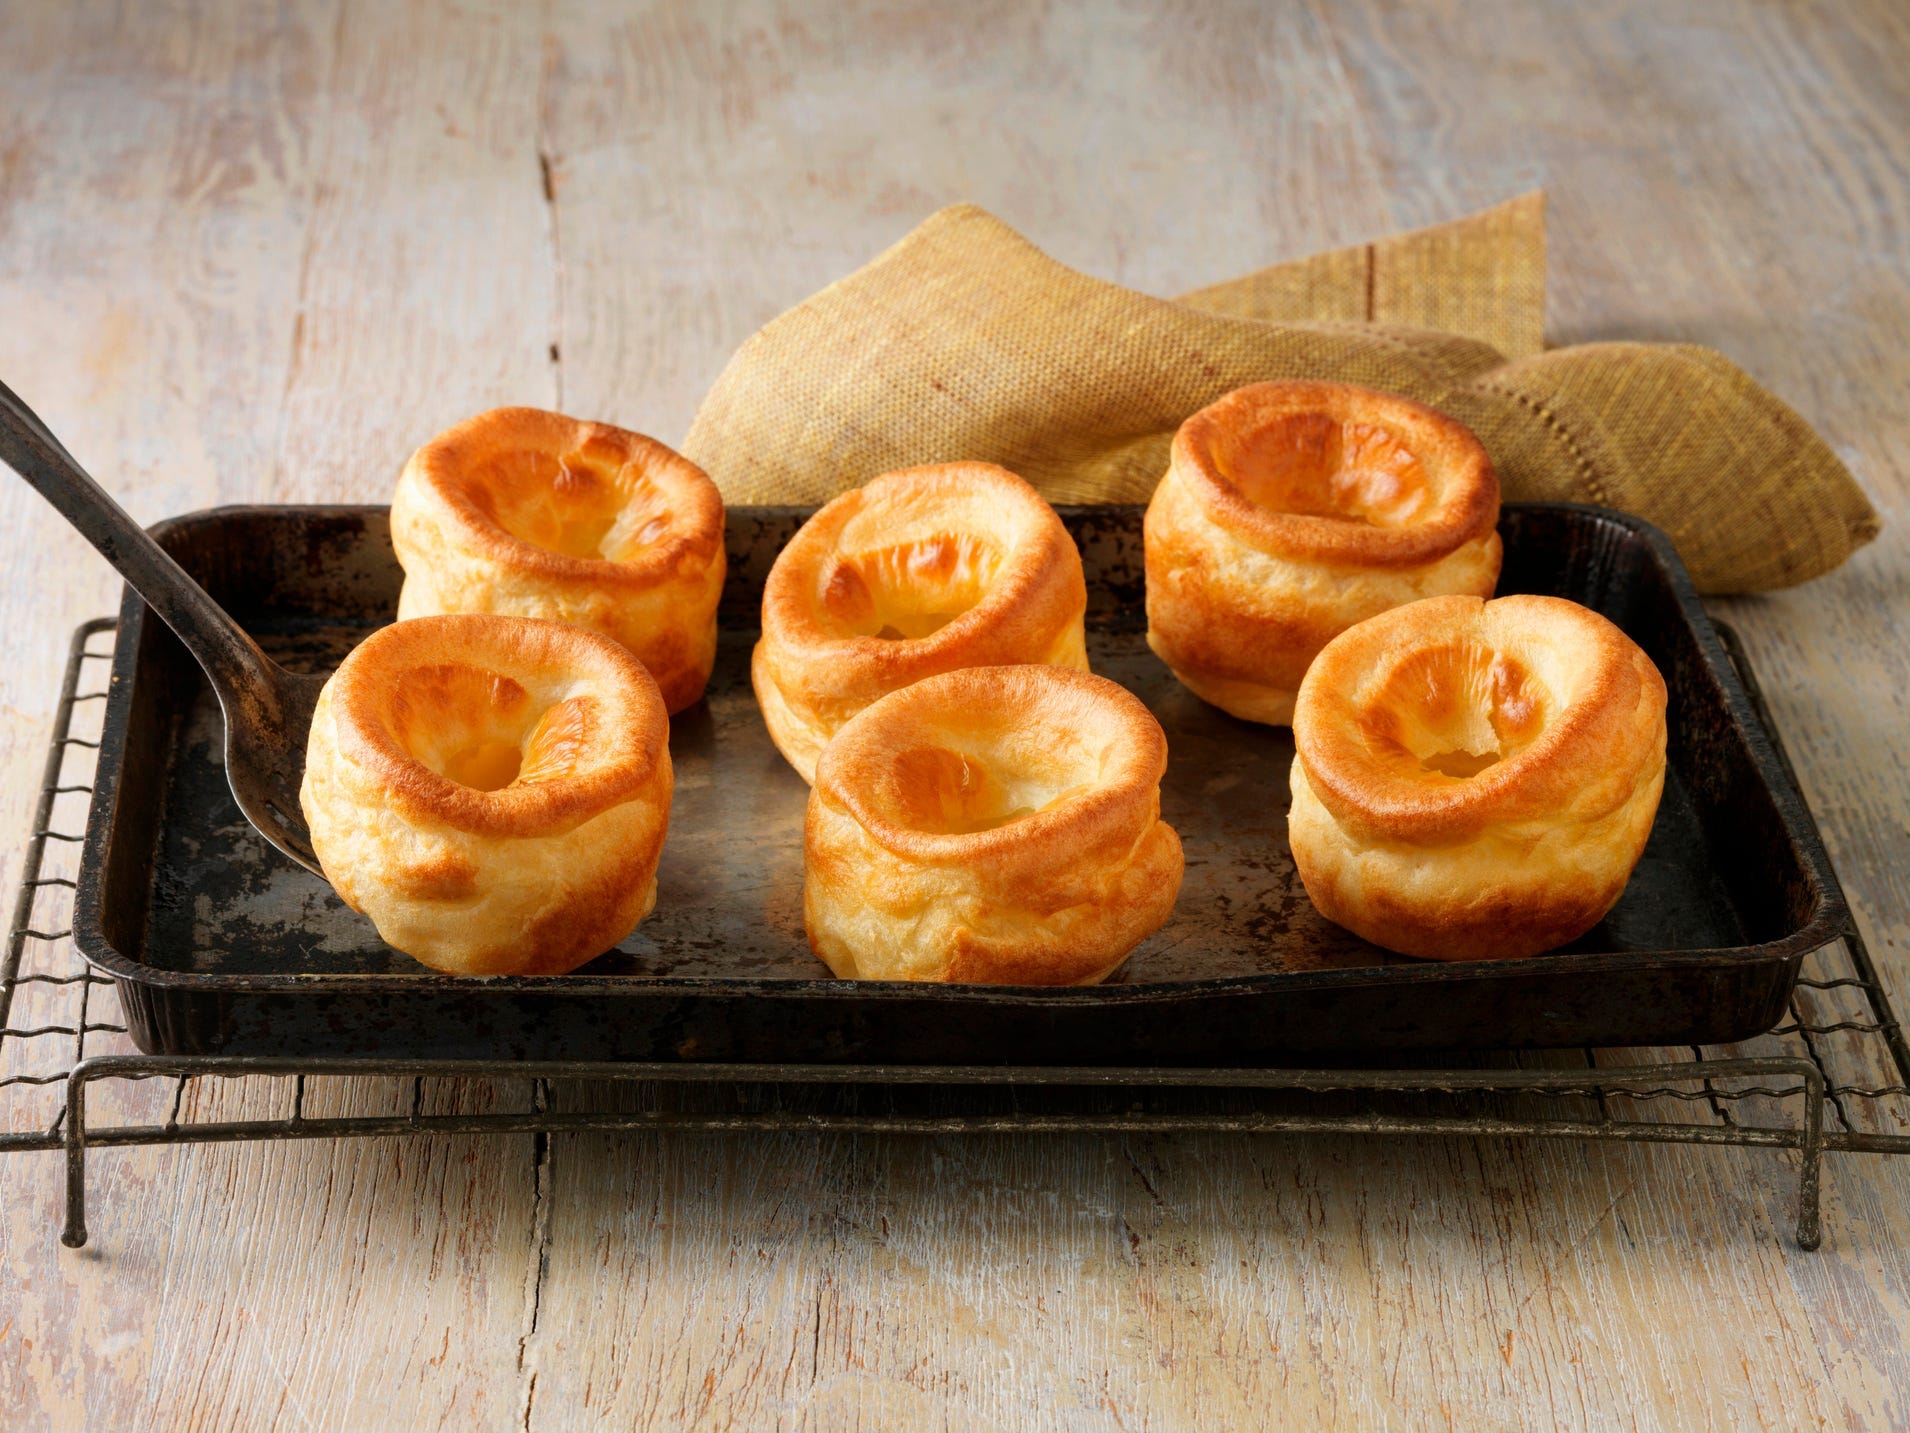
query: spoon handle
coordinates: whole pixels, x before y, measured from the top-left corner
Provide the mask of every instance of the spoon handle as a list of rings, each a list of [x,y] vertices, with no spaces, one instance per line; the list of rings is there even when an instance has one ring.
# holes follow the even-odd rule
[[[13,468],[94,545],[169,626],[204,669],[220,697],[239,695],[251,705],[277,707],[278,668],[188,573],[80,466],[36,414],[5,385],[0,383],[0,460]]]

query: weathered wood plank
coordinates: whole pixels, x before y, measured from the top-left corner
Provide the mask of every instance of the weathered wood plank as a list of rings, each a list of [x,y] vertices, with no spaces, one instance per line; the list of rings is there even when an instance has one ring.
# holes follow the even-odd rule
[[[592,3],[559,3],[545,55],[543,139],[551,165],[560,238],[565,402],[576,415],[621,421],[676,443],[732,349],[767,320],[875,255],[937,207],[966,200],[984,205],[1076,267],[1153,292],[1170,295],[1259,267],[1278,255],[1352,243],[1390,228],[1321,19],[1306,9],[970,6],[958,19],[927,2],[874,12],[816,6],[669,7],[611,16]]]
[[[231,500],[380,499],[412,444],[485,402],[550,400],[550,362],[540,337],[551,267],[535,157],[533,92],[518,84],[517,63],[535,47],[534,19],[506,6],[478,16],[355,3],[277,8],[35,7],[8,17],[5,229],[0,234],[0,368],[143,519]],[[518,1339],[534,1286],[532,1141],[512,1139],[95,1152],[93,1243],[78,1255],[57,1246],[57,1157],[13,1156],[0,1171],[0,1384],[12,1426],[267,1425],[495,1427],[517,1419]],[[117,599],[108,571],[28,490],[1,487],[3,808],[22,830],[48,725],[65,631]],[[181,1111],[187,1119],[284,1114],[290,1089],[277,1081],[193,1086]],[[401,1096],[378,1088],[313,1091],[313,1113],[385,1109]],[[466,1104],[490,1098],[482,1089],[450,1092]]]
[[[1910,93],[1890,55],[1902,53],[1904,16],[1827,7],[1696,6],[1671,19],[1634,7],[1347,7],[1343,31],[1389,178],[1434,203],[1465,202],[1469,187],[1510,171],[1551,186],[1552,341],[1635,336],[1716,346],[1797,406],[1839,449],[1887,517],[1883,538],[1840,572],[1797,591],[1715,604],[1742,631],[1888,984],[1906,989],[1910,848],[1902,693],[1910,682],[1910,650],[1903,642],[1907,420],[1888,394],[1902,391],[1902,361],[1895,338],[1910,306],[1910,250],[1902,243]],[[1895,1259],[1867,1252],[1871,1238],[1901,1248],[1904,1172],[1895,1163],[1835,1161],[1825,1215],[1833,1232],[1821,1256],[1782,1262],[1796,1302],[1784,1322],[1809,1327],[1857,1424],[1900,1422],[1910,1371],[1897,1339],[1866,1336],[1910,1311]],[[1499,55],[1484,104],[1459,90],[1442,57],[1456,50]],[[1824,1038],[1835,1070],[1857,1077],[1847,1040]],[[1712,1160],[1688,1161],[1693,1180],[1719,1177]],[[1838,999],[1803,996],[1803,1010],[1835,1010]],[[1771,1189],[1767,1216],[1782,1227],[1783,1197]],[[1653,1165],[1669,1177],[1688,1156]]]

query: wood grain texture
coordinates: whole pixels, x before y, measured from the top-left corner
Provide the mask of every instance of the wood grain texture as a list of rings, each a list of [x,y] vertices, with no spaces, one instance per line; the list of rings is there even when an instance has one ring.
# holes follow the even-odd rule
[[[1845,456],[1887,519],[1883,537],[1840,573],[1791,593],[1718,605],[1745,633],[1872,945],[1897,989],[1910,992],[1910,651],[1905,644],[1910,358],[1910,18],[1895,4],[1614,4],[972,5],[419,4],[12,5],[0,20],[0,370],[144,520],[221,501],[381,500],[409,448],[448,422],[498,401],[553,404],[677,440],[729,351],[764,320],[875,253],[939,204],[978,201],[1077,268],[1170,295],[1304,253],[1446,218],[1543,184],[1550,192],[1552,342],[1623,336],[1711,343],[1797,406]],[[0,1157],[0,1401],[9,1427],[665,1427],[1151,1429],[1269,1426],[1892,1427],[1910,1422],[1910,1169],[1864,1156],[1832,1161],[1820,1253],[1790,1246],[1794,1169],[1777,1153],[1430,1140],[716,1138],[639,1135],[146,1150],[94,1155],[92,1246],[58,1247],[56,1158]],[[0,482],[0,821],[24,829],[71,625],[113,603],[107,570],[23,486]],[[284,1086],[246,1081],[193,1093],[199,1116],[280,1108]],[[309,1109],[403,1108],[406,1089],[314,1083]],[[433,1087],[427,1098],[460,1109],[528,1098],[512,1085]],[[0,886],[18,877],[18,846],[0,841]]]

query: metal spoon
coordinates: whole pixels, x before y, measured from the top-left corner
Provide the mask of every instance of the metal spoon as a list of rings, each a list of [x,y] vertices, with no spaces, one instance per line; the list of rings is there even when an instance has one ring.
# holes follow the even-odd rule
[[[322,875],[298,798],[311,715],[325,677],[292,673],[273,662],[215,601],[87,474],[32,410],[0,383],[0,456],[95,546],[166,623],[201,666],[222,707],[226,732],[225,765],[230,786],[242,812],[264,837],[293,860]]]

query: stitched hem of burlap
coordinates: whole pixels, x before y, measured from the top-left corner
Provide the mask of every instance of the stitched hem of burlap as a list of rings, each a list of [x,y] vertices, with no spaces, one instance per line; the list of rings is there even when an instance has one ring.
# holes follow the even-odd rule
[[[1538,418],[1570,456],[1589,495],[1601,506],[1615,507],[1595,467],[1571,431],[1548,406],[1515,389],[1506,388],[1493,382],[1481,382],[1474,385],[1480,390],[1509,398]]]

